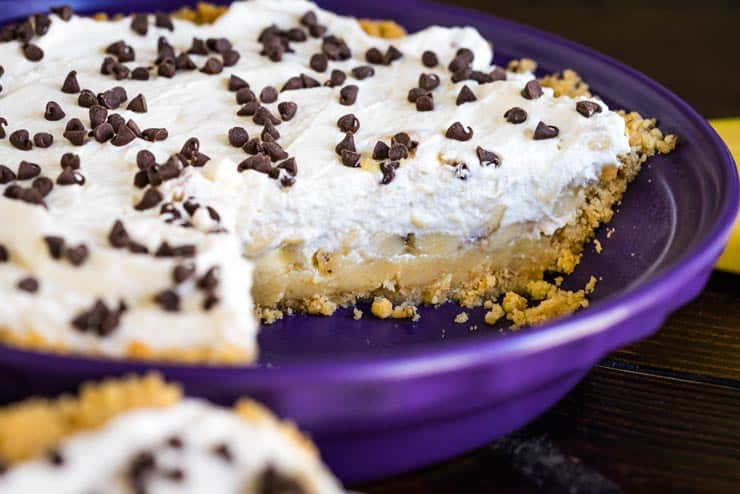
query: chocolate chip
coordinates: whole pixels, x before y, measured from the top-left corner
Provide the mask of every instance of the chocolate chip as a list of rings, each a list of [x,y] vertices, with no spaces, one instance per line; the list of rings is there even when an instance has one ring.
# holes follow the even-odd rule
[[[89,110],[90,127],[94,129],[100,125],[105,122],[108,116],[108,110],[104,107],[100,105],[93,105]],[[81,130],[79,129],[67,129],[70,130]]]
[[[9,255],[7,249],[2,245],[0,245],[0,262],[7,262],[9,259]],[[1,472],[0,472],[1,475],[3,473]]]
[[[240,54],[236,50],[230,49],[232,50],[228,50],[222,54],[223,65],[226,67],[230,67],[236,65],[240,58]]]
[[[298,172],[297,166],[295,158],[289,158],[282,162],[277,165],[277,168],[284,170],[291,176],[295,177]]]
[[[97,142],[103,143],[108,141],[112,139],[115,135],[115,131],[112,125],[108,122],[104,122],[93,129],[93,136]]]
[[[402,144],[406,146],[410,150],[415,149],[418,143],[416,141],[412,141],[409,135],[405,132],[400,132],[391,137],[391,144]]]
[[[263,129],[261,133],[261,139],[266,142],[270,142],[278,140],[280,138],[280,134],[276,127],[270,121],[266,121]]]
[[[248,132],[242,127],[232,127],[228,132],[228,140],[230,145],[236,147],[242,147],[249,139]]]
[[[60,17],[64,21],[69,21],[73,14],[72,8],[68,5],[64,5],[60,6],[55,6],[50,8],[50,11]]]
[[[57,184],[62,186],[71,185],[82,185],[85,183],[85,179],[83,175],[71,168],[65,168],[58,176],[56,180]]]
[[[421,58],[423,65],[429,68],[437,67],[438,63],[438,58],[435,52],[429,50],[425,50],[422,54]]]
[[[340,90],[339,103],[343,105],[348,106],[354,104],[356,101],[359,89],[356,85],[347,85]]]
[[[231,450],[227,444],[222,443],[215,445],[212,449],[213,453],[217,456],[223,460],[228,463],[233,463],[233,454]]]
[[[240,172],[247,170],[254,170],[263,173],[268,173],[272,168],[269,157],[264,154],[257,154],[244,160],[238,165],[237,170]]]
[[[481,166],[489,166],[493,164],[496,167],[500,166],[501,162],[501,158],[493,152],[478,146],[476,149],[476,153],[478,157]]]
[[[71,153],[66,153],[61,156],[60,163],[62,169],[70,168],[74,170],[80,168],[80,159],[79,155]]]
[[[433,111],[434,109],[434,103],[433,98],[431,94],[426,94],[419,96],[416,100],[416,110],[420,112]]]
[[[4,127],[8,125],[8,123],[6,119],[2,117],[0,117],[0,139],[4,139],[6,137],[6,133]]]
[[[116,87],[99,94],[97,98],[99,103],[103,106],[109,109],[117,109],[121,104],[127,100],[127,94],[124,88],[117,85]]]
[[[413,88],[409,90],[407,98],[409,102],[411,102],[415,103],[419,97],[424,96],[429,94],[428,91],[418,87],[417,88]]]
[[[150,76],[148,67],[136,67],[131,73],[131,78],[134,80],[144,81],[148,80]]]
[[[287,121],[291,120],[295,115],[297,111],[297,107],[296,103],[292,102],[282,102],[278,104],[278,111],[282,120]]]
[[[155,26],[161,28],[167,29],[174,32],[174,26],[171,19],[169,15],[158,11],[155,15]]]
[[[167,78],[172,78],[176,73],[176,66],[174,60],[167,59],[163,61],[158,65],[157,70],[158,75]]]
[[[460,82],[466,80],[472,79],[473,71],[468,67],[466,67],[452,74],[451,81],[454,83]]]
[[[348,132],[355,133],[359,130],[360,126],[360,122],[358,118],[353,114],[346,114],[338,119],[337,125],[342,132],[346,133]]]
[[[494,68],[489,74],[493,82],[494,81],[502,81],[507,79],[507,77],[506,70],[501,67],[497,66],[494,67]]]
[[[315,79],[311,77],[304,73],[301,73],[300,76],[301,81],[303,86],[303,88],[308,89],[318,87],[320,86],[320,83]]]
[[[183,203],[183,207],[187,213],[191,216],[195,214],[198,208],[199,210],[200,205],[194,197],[190,196]]]
[[[495,81],[491,75],[481,71],[472,71],[469,78],[481,84],[485,84],[490,83]]]
[[[119,300],[118,308],[110,309],[102,300],[97,299],[89,310],[83,311],[76,316],[71,322],[72,326],[76,329],[82,332],[89,332],[102,337],[110,335],[119,325],[121,316],[127,309],[126,304]]]
[[[322,52],[331,60],[337,61],[344,60],[348,60],[351,56],[351,50],[344,40],[333,35],[324,36],[322,43]]]
[[[328,60],[327,56],[321,53],[318,53],[311,56],[309,64],[312,69],[318,72],[324,72],[328,67]]]
[[[177,264],[173,270],[173,280],[176,284],[180,284],[188,279],[194,275],[196,269],[194,264],[190,262],[186,263]]]
[[[237,76],[232,74],[229,79],[228,86],[228,90],[232,92],[237,91],[244,88],[249,88],[249,84],[245,81]]]
[[[373,149],[372,158],[376,160],[384,160],[388,158],[389,151],[390,149],[388,145],[381,141],[377,141]]]
[[[123,41],[119,41],[109,45],[105,52],[116,55],[118,62],[130,62],[135,60],[135,53],[134,49]]]
[[[378,48],[373,47],[368,49],[365,54],[365,58],[368,63],[379,65],[385,63],[384,57],[382,53]]]
[[[344,149],[340,151],[341,161],[344,166],[351,167],[359,167],[360,154],[354,151],[348,149]]]
[[[138,113],[147,113],[148,109],[145,97],[141,93],[135,97],[135,98],[131,100],[127,107],[128,110]]]
[[[220,279],[220,269],[215,266],[206,271],[206,273],[198,280],[197,285],[198,289],[210,291],[214,289],[218,286]]]
[[[185,53],[180,53],[175,60],[175,64],[176,70],[185,70],[189,71],[196,70],[197,66],[189,56]]]
[[[353,77],[359,80],[363,80],[374,75],[374,69],[370,66],[365,65],[359,66],[351,69],[351,73]]]
[[[16,176],[15,172],[8,167],[4,165],[0,165],[0,184],[6,184],[11,182],[15,180]]]
[[[87,246],[83,244],[79,244],[76,247],[68,248],[65,253],[67,259],[72,265],[76,266],[80,266],[85,262],[89,255],[89,250]]]
[[[148,28],[148,16],[144,14],[134,14],[131,23],[131,29],[135,32],[142,36],[147,34]]]
[[[388,162],[384,162],[380,164],[380,169],[383,175],[381,180],[381,184],[386,185],[390,183],[394,180],[395,176],[395,170],[399,167],[399,163],[396,161],[390,161]]]
[[[41,148],[46,148],[50,147],[53,143],[53,138],[52,134],[47,133],[43,132],[39,132],[34,135],[33,140],[35,146]]]
[[[259,154],[264,152],[260,139],[256,138],[249,139],[244,145],[243,150],[247,153],[253,155]]]
[[[544,124],[541,120],[537,125],[533,135],[534,140],[544,140],[554,138],[559,135],[559,130],[556,126]]]
[[[409,153],[406,145],[398,143],[399,144],[393,144],[390,149],[388,153],[388,158],[393,161],[397,161],[403,159],[408,158]]]
[[[324,84],[329,87],[334,87],[341,86],[345,81],[347,76],[344,72],[338,69],[333,69],[330,75],[330,79]]]
[[[523,109],[518,107],[514,107],[504,112],[504,117],[509,123],[516,124],[523,123],[528,118],[527,112]]]
[[[459,106],[466,103],[473,102],[477,100],[477,98],[471,89],[467,85],[463,85],[463,86],[457,96],[456,101],[456,105]]]
[[[170,289],[167,289],[162,291],[155,295],[153,299],[155,303],[159,305],[164,311],[171,312],[176,312],[180,310],[180,297],[175,291]]]
[[[135,173],[133,183],[134,186],[141,189],[151,184],[150,183],[148,172],[145,170],[140,170]]]
[[[124,146],[130,143],[137,138],[136,134],[132,128],[128,125],[124,125],[119,127],[115,137],[111,140],[111,144],[118,147]]]
[[[68,94],[75,94],[80,92],[80,88],[79,84],[77,80],[77,73],[74,69],[67,74],[62,86],[61,91]]]
[[[448,128],[445,134],[446,137],[452,139],[460,141],[466,141],[472,138],[473,134],[473,131],[471,127],[467,127],[467,133],[464,126],[459,122],[455,122]]]
[[[228,50],[232,49],[231,43],[225,38],[208,38],[206,42],[207,47],[212,51],[217,53],[222,54]]]
[[[32,183],[32,188],[38,191],[42,197],[46,197],[50,193],[53,188],[53,181],[47,177],[42,176],[35,179]]]
[[[543,90],[537,80],[531,80],[526,83],[524,88],[521,92],[522,96],[527,99],[532,100],[540,98],[543,94]]]
[[[255,124],[261,125],[265,125],[268,121],[274,125],[279,125],[281,122],[281,120],[272,114],[269,109],[263,107],[259,107],[256,111],[253,120]]]
[[[136,159],[137,167],[141,170],[145,170],[155,163],[156,159],[153,153],[147,150],[141,150],[136,154]]]
[[[288,153],[284,151],[280,145],[274,142],[264,142],[263,147],[265,151],[273,162],[283,160],[288,158]]]
[[[153,208],[163,200],[163,195],[158,189],[149,187],[145,192],[140,201],[133,207],[137,210],[141,211]]]
[[[35,62],[39,61],[43,58],[44,54],[43,50],[38,46],[34,44],[30,43],[23,47],[23,52],[25,57],[30,61]]]
[[[173,155],[163,164],[157,168],[155,168],[161,181],[167,181],[178,177],[180,174],[183,167],[182,163],[180,159],[177,155]],[[151,180],[151,176],[150,178],[151,182],[155,184],[155,180]],[[149,171],[152,171],[153,167],[150,167]]]
[[[61,258],[64,252],[65,248],[65,242],[63,238],[59,236],[46,236],[42,238],[46,244],[50,257],[57,260]]]
[[[167,129],[163,128],[149,128],[143,130],[141,137],[145,140],[152,142],[161,141],[168,139],[168,133]]]
[[[42,13],[33,15],[35,32],[37,36],[42,36],[46,34],[51,24],[51,21],[48,15]]]
[[[462,180],[466,180],[470,175],[470,171],[466,163],[462,162],[458,162],[454,164],[454,171],[456,178]]]
[[[18,281],[17,288],[23,291],[30,293],[36,293],[39,288],[39,282],[35,278],[31,277],[25,277]]]
[[[127,246],[130,239],[128,234],[123,224],[120,220],[116,220],[113,225],[108,235],[108,240],[112,247],[117,248],[122,248]]]
[[[14,132],[10,134],[9,139],[10,143],[16,148],[20,150],[29,151],[32,147],[32,143],[30,139],[29,134],[27,130],[21,129]]]
[[[66,131],[84,131],[85,127],[81,120],[77,118],[72,118],[66,123],[65,128]]]
[[[220,73],[223,69],[223,65],[221,61],[211,56],[200,70],[203,73],[207,74],[212,75]]]
[[[250,88],[246,87],[238,90],[235,96],[237,104],[245,104],[251,102],[258,100],[257,99],[253,91]]]
[[[78,105],[85,108],[89,108],[98,103],[98,100],[96,96],[92,91],[85,89],[80,94],[78,98]]]
[[[591,101],[580,101],[576,103],[576,109],[578,113],[587,118],[589,118],[596,113],[602,113],[602,107],[598,103]]]
[[[401,53],[394,45],[390,45],[387,49],[384,58],[384,64],[388,65],[397,60],[403,57],[402,51]]]
[[[429,91],[433,90],[438,87],[440,83],[440,79],[438,75],[431,73],[427,74],[423,73],[419,75],[418,86],[423,89]]]
[[[17,176],[18,180],[27,180],[36,177],[41,174],[41,167],[37,164],[25,161],[21,161],[19,165]]]
[[[260,100],[264,103],[272,103],[276,101],[278,97],[278,92],[274,87],[270,86],[265,86],[260,93]]]
[[[336,145],[335,150],[337,154],[341,154],[341,151],[344,150],[356,151],[355,145],[354,138],[353,134],[348,132],[342,140]]]
[[[199,55],[208,55],[208,48],[204,40],[199,38],[194,37],[191,42],[191,46],[186,53],[192,54]]]

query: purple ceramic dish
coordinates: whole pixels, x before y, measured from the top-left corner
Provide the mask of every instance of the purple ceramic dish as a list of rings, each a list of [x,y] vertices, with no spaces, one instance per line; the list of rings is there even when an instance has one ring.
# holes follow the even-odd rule
[[[144,364],[42,354],[0,347],[0,396],[6,401],[31,394],[52,394],[72,389],[85,380],[158,368],[167,378],[181,382],[189,394],[229,403],[240,395],[251,395],[312,433],[329,465],[346,482],[360,482],[423,466],[480,446],[526,423],[556,402],[606,353],[653,333],[670,313],[700,293],[725,242],[738,208],[738,181],[733,160],[723,143],[702,117],[663,86],[614,60],[576,44],[515,23],[471,11],[412,0],[361,2],[322,0],[319,4],[336,12],[369,18],[394,19],[411,31],[430,25],[473,25],[495,44],[497,64],[525,56],[537,60],[543,73],[573,67],[610,106],[631,109],[659,119],[662,129],[680,135],[681,145],[673,154],[652,159],[625,195],[623,204],[610,225],[616,233],[608,240],[603,230],[597,235],[606,249],[598,256],[589,247],[581,264],[568,282],[581,287],[592,273],[601,279],[589,309],[539,327],[504,334],[483,324],[481,310],[470,311],[470,323],[461,325],[451,322],[461,308],[450,304],[437,308],[422,308],[419,323],[367,319],[355,322],[345,310],[330,318],[294,317],[264,328],[260,338],[262,353],[259,366],[238,368]],[[142,0],[130,1],[70,1],[79,12],[172,10],[184,2]],[[52,2],[4,2],[0,22],[46,9]]]

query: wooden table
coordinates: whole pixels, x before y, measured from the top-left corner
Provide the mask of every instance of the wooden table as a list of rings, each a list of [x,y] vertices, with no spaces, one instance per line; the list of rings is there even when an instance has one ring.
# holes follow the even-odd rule
[[[715,271],[702,296],[672,316],[656,336],[607,356],[576,389],[553,409],[523,429],[484,448],[439,465],[359,489],[370,494],[433,493],[536,493],[697,492],[728,493],[740,492],[740,276]],[[731,2],[639,2],[630,0],[590,2],[571,0],[557,3],[566,7],[548,7],[544,1],[468,1],[454,2],[483,10],[563,35],[621,59],[668,86],[709,118],[740,115],[740,52],[736,41],[740,27],[740,9]]]

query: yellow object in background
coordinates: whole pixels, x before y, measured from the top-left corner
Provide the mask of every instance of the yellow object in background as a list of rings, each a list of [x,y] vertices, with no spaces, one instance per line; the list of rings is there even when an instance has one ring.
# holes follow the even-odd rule
[[[727,145],[735,160],[740,174],[740,118],[733,118],[731,119],[721,119],[709,121]],[[740,216],[736,221],[735,226],[730,236],[729,242],[716,267],[719,269],[730,271],[740,274]]]

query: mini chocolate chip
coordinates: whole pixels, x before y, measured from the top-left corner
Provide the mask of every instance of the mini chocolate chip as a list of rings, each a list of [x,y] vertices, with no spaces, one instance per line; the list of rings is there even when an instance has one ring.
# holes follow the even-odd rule
[[[423,65],[429,68],[437,67],[438,63],[438,58],[435,52],[427,50],[422,53],[422,58],[421,58]]]
[[[80,159],[79,155],[72,153],[66,153],[61,156],[60,163],[62,169],[70,168],[74,170],[80,168]]]
[[[212,75],[220,73],[223,69],[223,65],[221,61],[211,56],[200,70],[200,71],[206,74]]]
[[[115,135],[115,131],[112,125],[108,122],[104,122],[93,129],[93,136],[97,142],[103,143],[108,141],[112,139]]]
[[[170,30],[170,31],[174,31],[174,26],[171,19],[169,15],[158,11],[155,15],[155,26],[158,27]]]
[[[303,86],[303,88],[308,89],[318,87],[320,86],[320,83],[315,79],[311,77],[304,73],[301,73],[300,76],[301,81]]]
[[[25,277],[18,281],[17,288],[23,291],[30,293],[36,293],[39,288],[39,282],[35,278],[31,277]]]
[[[183,203],[183,207],[187,213],[191,216],[195,214],[198,208],[199,210],[200,205],[194,197],[190,195]]]
[[[416,110],[420,112],[430,111],[434,111],[434,103],[433,98],[431,94],[426,94],[419,96],[416,100]]]
[[[141,189],[151,184],[150,183],[148,172],[145,170],[140,170],[135,173],[133,183],[134,186]]]
[[[411,102],[415,103],[419,97],[424,96],[429,94],[427,90],[417,87],[418,88],[413,88],[409,90],[407,98],[409,102]]]
[[[478,146],[476,149],[476,153],[478,157],[481,166],[489,166],[492,164],[496,167],[500,166],[501,162],[501,158],[495,153]]]
[[[163,61],[158,65],[157,70],[158,75],[167,78],[172,78],[176,73],[176,66],[173,60],[168,59]]]
[[[203,308],[205,311],[209,311],[219,303],[220,299],[216,295],[211,293],[206,295],[203,302]],[[285,186],[289,186],[293,184],[295,180],[291,177],[283,177],[281,180],[281,185]]]
[[[42,176],[35,179],[32,183],[32,187],[39,192],[42,197],[46,197],[50,193],[53,188],[53,181],[47,177]]]
[[[279,125],[281,122],[281,120],[273,115],[270,110],[264,107],[259,107],[256,111],[253,120],[255,124],[261,125],[265,125],[268,121],[274,125]]]
[[[337,154],[341,154],[341,151],[346,149],[352,151],[356,151],[354,137],[352,133],[347,132],[342,140],[336,145],[335,150]]]
[[[212,51],[221,54],[232,48],[231,43],[225,38],[207,38],[206,43],[207,47]]]
[[[123,301],[119,301],[118,307],[114,309],[110,309],[102,300],[97,299],[89,310],[81,311],[71,322],[73,327],[82,332],[90,332],[102,337],[110,335],[120,323],[120,318],[127,308]]]
[[[92,91],[86,89],[82,90],[78,98],[78,105],[85,108],[89,108],[98,103],[98,100],[96,96]]]
[[[282,120],[287,121],[291,120],[295,115],[297,111],[297,107],[296,103],[292,102],[282,102],[278,104],[278,111]]]
[[[237,91],[244,88],[249,88],[249,84],[245,81],[239,77],[232,74],[229,79],[228,86],[228,90],[232,92]]]
[[[390,149],[388,153],[388,158],[393,161],[397,161],[403,159],[408,158],[409,152],[407,147],[403,144],[397,143],[399,144],[393,144]]]
[[[217,456],[223,460],[228,463],[233,463],[233,454],[231,450],[227,444],[222,443],[215,445],[212,449],[213,453]]]
[[[337,122],[337,125],[341,131],[345,133],[350,132],[355,133],[359,130],[360,126],[360,122],[358,118],[353,114],[346,114],[339,118]]]
[[[182,168],[182,163],[177,155],[172,155],[165,163],[158,167],[158,172],[159,178],[163,181],[170,180],[176,178],[180,175]]]
[[[191,54],[200,55],[208,55],[208,48],[204,40],[199,38],[193,37],[190,47],[187,52]]]
[[[33,16],[35,32],[38,36],[42,36],[46,34],[51,24],[51,20],[47,14],[40,13]]]
[[[122,248],[128,245],[130,239],[128,234],[123,224],[120,220],[116,220],[113,225],[108,235],[108,240],[112,247],[117,248]]]
[[[65,168],[58,176],[56,182],[57,184],[62,186],[71,185],[82,185],[86,182],[84,176],[77,171],[71,168]]]
[[[131,100],[127,107],[128,110],[138,113],[147,113],[148,109],[145,97],[141,93],[135,97],[135,98]]]
[[[375,71],[372,67],[367,65],[362,65],[364,66],[359,66],[351,69],[351,73],[353,77],[359,80],[363,80],[374,75]]]
[[[60,6],[54,6],[50,8],[50,11],[60,17],[64,21],[69,21],[73,14],[72,8],[68,5],[64,5]]]
[[[162,141],[168,139],[168,133],[167,129],[163,128],[149,128],[143,130],[141,134],[143,139],[151,142]]]
[[[448,70],[453,73],[457,73],[466,69],[470,70],[470,62],[466,57],[456,56],[450,63],[448,66]]]
[[[396,161],[390,161],[388,162],[384,162],[380,164],[380,169],[383,175],[381,180],[381,184],[386,185],[390,183],[394,180],[395,176],[395,170],[399,167],[399,163]]]
[[[41,148],[46,148],[50,147],[53,143],[53,138],[52,134],[47,133],[43,132],[39,132],[34,135],[33,140],[35,146]]]
[[[141,170],[145,170],[157,161],[153,153],[147,150],[141,150],[136,154],[136,159],[137,167]]]
[[[4,127],[8,125],[8,123],[6,119],[2,117],[0,117],[0,139],[4,139],[6,136],[6,132]]]
[[[119,127],[115,137],[111,140],[111,144],[118,147],[124,146],[132,142],[137,137],[134,131],[129,125],[124,125]]]
[[[318,53],[311,56],[309,64],[312,69],[318,72],[324,72],[328,67],[328,58],[323,53]]]
[[[448,128],[445,134],[446,137],[452,139],[460,141],[466,141],[472,138],[473,134],[472,128],[468,126],[466,131],[464,126],[459,122],[455,122]]]
[[[477,100],[477,98],[471,89],[467,85],[463,85],[463,86],[457,96],[456,101],[456,105],[459,106],[466,103],[473,102]]]
[[[20,129],[10,134],[9,139],[10,143],[17,149],[26,151],[32,149],[32,143],[30,139],[28,131],[24,129]]]
[[[391,144],[402,144],[406,146],[410,150],[415,149],[418,143],[416,141],[412,141],[409,135],[405,132],[400,132],[391,137]]]
[[[351,167],[359,167],[360,154],[354,151],[347,149],[343,149],[340,154],[342,163],[344,166]]]
[[[596,113],[602,113],[602,107],[598,103],[591,101],[580,101],[576,103],[576,109],[578,113],[587,118],[589,118]]]
[[[142,136],[142,132],[140,128],[136,122],[132,119],[129,119],[126,123],[126,125],[134,134],[138,139]]]
[[[257,154],[244,160],[238,165],[237,170],[240,172],[247,170],[254,170],[263,173],[267,173],[271,170],[271,166],[270,159],[264,154]]]
[[[173,280],[176,284],[180,284],[186,280],[193,276],[196,270],[195,265],[191,262],[177,264],[173,270]]]
[[[38,164],[30,162],[25,161],[21,161],[18,169],[17,176],[18,180],[27,180],[36,177],[41,174],[41,168]]]
[[[115,63],[111,68],[111,72],[116,80],[122,80],[127,78],[130,72],[128,68],[124,65],[120,63]]]
[[[237,64],[240,58],[240,55],[238,51],[231,49],[229,49],[222,54],[222,58],[224,67],[231,67]]]
[[[276,127],[269,121],[267,121],[262,131],[261,136],[262,140],[266,142],[275,141],[280,138],[280,134]]]
[[[265,151],[273,162],[280,161],[288,158],[288,153],[282,149],[280,145],[275,142],[264,142],[263,147]]]
[[[264,152],[260,139],[256,138],[249,139],[244,145],[243,150],[247,153],[253,155],[259,154]]]
[[[100,72],[101,74],[106,75],[113,73],[114,67],[117,61],[112,57],[105,57],[101,65]]]
[[[521,92],[522,96],[527,99],[532,100],[540,98],[543,94],[543,90],[537,80],[531,80],[526,83],[524,88]]]
[[[142,36],[147,34],[148,28],[148,16],[144,14],[134,14],[131,23],[131,29],[135,32]]]
[[[0,165],[0,184],[6,184],[11,182],[15,180],[16,176],[15,172],[8,167],[4,165]]]
[[[85,130],[85,127],[81,120],[77,118],[72,118],[66,123],[65,128],[66,131],[76,131]]]
[[[504,112],[504,117],[508,123],[516,124],[523,123],[528,118],[527,112],[523,109],[518,107],[514,107]]]
[[[87,246],[83,244],[80,244],[74,247],[66,249],[65,254],[67,259],[71,264],[75,266],[79,266],[83,264],[89,255],[89,250]]]
[[[559,130],[556,126],[544,124],[541,120],[537,125],[533,135],[534,140],[542,140],[554,138],[559,135]]]
[[[170,289],[167,289],[160,292],[153,298],[154,302],[158,304],[164,311],[171,312],[176,312],[180,310],[180,297],[175,291]]]
[[[209,291],[214,289],[218,286],[220,278],[220,268],[214,266],[206,271],[206,273],[199,279],[197,283],[197,287],[203,290],[207,290]]]
[[[0,245],[0,262],[7,262],[9,259],[9,255],[7,249],[2,245]],[[4,472],[0,472],[0,476],[2,473]]]
[[[393,62],[403,57],[403,53],[391,44],[387,49],[384,58],[384,64],[389,65]]]
[[[80,146],[84,145],[87,141],[89,136],[87,130],[68,130],[63,133],[63,137],[64,137],[72,144],[76,146]]]
[[[149,79],[150,76],[148,67],[136,67],[131,73],[131,78],[135,80],[145,81]]]
[[[30,43],[23,47],[23,52],[25,57],[30,61],[35,62],[39,61],[43,58],[44,54],[43,50],[38,46],[34,44]]]
[[[145,192],[141,199],[134,207],[137,210],[141,211],[153,208],[163,200],[163,195],[158,189],[150,187]]]
[[[107,90],[102,93],[98,94],[97,98],[99,103],[106,108],[111,109],[117,109],[121,104],[127,100],[127,95],[125,89],[119,86],[114,87],[114,88]]]
[[[296,163],[295,158],[289,158],[284,161],[278,164],[277,168],[284,170],[291,176],[295,177],[298,172],[297,164]]]
[[[490,83],[495,81],[491,75],[481,71],[471,71],[470,79],[474,80],[480,84],[485,84]]]
[[[388,145],[381,141],[377,141],[373,149],[372,158],[376,160],[384,160],[388,158],[389,151],[390,149]]]
[[[373,47],[368,49],[365,54],[365,58],[368,63],[379,65],[385,63],[384,57],[382,53],[378,48]]]
[[[74,69],[67,74],[62,86],[61,91],[68,94],[75,94],[80,92],[80,88],[79,84],[77,80],[77,73]]]
[[[260,93],[260,100],[264,103],[272,103],[276,101],[278,97],[278,92],[274,87],[270,86],[265,86]]]
[[[470,171],[466,163],[462,162],[458,162],[454,164],[455,168],[454,171],[456,178],[462,180],[466,180],[470,175]]]
[[[423,73],[419,75],[418,86],[423,89],[429,91],[433,90],[438,87],[440,83],[440,79],[438,75],[431,73],[427,74]]]
[[[242,147],[249,140],[249,136],[247,131],[242,127],[232,127],[228,132],[228,140],[230,145],[236,147]]]
[[[100,125],[105,122],[108,116],[108,110],[104,107],[100,105],[93,105],[89,110],[90,127],[94,129]],[[79,129],[67,129],[70,130],[81,130]]]
[[[57,260],[61,258],[64,252],[65,248],[65,241],[62,237],[58,236],[46,236],[42,238],[46,244],[50,257]]]
[[[235,96],[237,104],[244,104],[255,101],[257,100],[256,96],[250,88],[246,87],[241,89],[236,92]]]
[[[333,69],[330,75],[330,79],[324,84],[329,87],[334,87],[341,86],[345,81],[347,76],[344,72],[338,69]]]
[[[359,89],[356,85],[347,85],[340,90],[339,103],[343,105],[348,106],[354,104],[356,101]]]
[[[491,76],[492,81],[502,81],[507,79],[507,77],[506,70],[501,67],[497,66],[495,66],[493,70],[489,73],[490,78]]]

